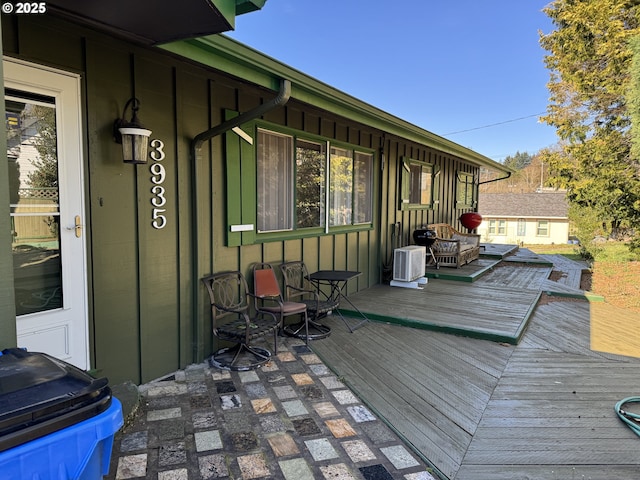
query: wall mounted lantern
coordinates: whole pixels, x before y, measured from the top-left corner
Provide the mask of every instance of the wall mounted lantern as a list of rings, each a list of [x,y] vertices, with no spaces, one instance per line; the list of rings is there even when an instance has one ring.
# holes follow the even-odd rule
[[[152,132],[141,125],[137,116],[137,112],[140,106],[140,102],[135,97],[128,100],[124,107],[122,117],[118,119],[114,122],[114,140],[118,143],[122,144],[123,158],[124,163],[137,164],[143,164],[147,163],[147,155],[149,139]],[[131,105],[132,115],[131,121],[127,122],[125,119],[126,110]]]

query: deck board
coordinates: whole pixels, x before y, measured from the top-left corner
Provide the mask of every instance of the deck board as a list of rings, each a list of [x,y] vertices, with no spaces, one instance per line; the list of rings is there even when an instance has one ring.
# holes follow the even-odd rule
[[[428,452],[428,461],[434,463],[449,476],[455,474],[465,454],[473,434],[513,348],[492,342],[479,346],[473,339],[373,322],[351,334],[334,318],[327,321],[334,331],[330,337],[310,344],[314,351],[375,411],[384,418],[390,420],[395,430],[421,452]]]
[[[628,331],[638,331],[640,315],[599,302],[571,298],[547,297],[530,314],[529,324],[518,346],[380,322],[370,322],[351,334],[336,316],[325,319],[332,328],[331,337],[310,343],[312,348],[372,410],[390,424],[445,479],[466,480],[607,478],[612,479],[640,478],[640,459],[637,436],[617,418],[613,408],[617,400],[637,394],[640,363],[640,340],[629,338]],[[509,322],[508,304],[513,318],[523,313],[523,300],[545,286],[544,265],[523,265],[515,262],[508,268],[521,268],[519,276],[496,268],[496,277],[486,276],[471,284],[435,279],[422,291],[391,288],[373,289],[373,295],[352,295],[364,310],[389,315],[412,315],[432,321],[474,324],[477,328],[501,329],[495,325]],[[510,278],[521,286],[513,290],[503,283]],[[520,284],[524,277],[530,284]]]
[[[438,279],[431,280],[422,290],[399,288],[386,285],[378,285],[350,296],[350,301],[361,311],[371,318],[433,330],[441,330],[481,338],[486,338],[513,343],[517,342],[540,295],[540,283],[550,274],[550,268],[523,266],[515,275],[510,268],[497,268],[474,283],[467,283]],[[340,306],[348,313],[355,312],[348,306]]]

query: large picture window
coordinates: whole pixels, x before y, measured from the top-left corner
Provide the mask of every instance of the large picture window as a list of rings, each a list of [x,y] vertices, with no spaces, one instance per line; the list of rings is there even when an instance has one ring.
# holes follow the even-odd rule
[[[301,231],[305,229],[322,229],[371,224],[373,216],[373,154],[344,146],[331,145],[328,141],[314,138],[310,136],[284,133],[258,128],[256,147],[256,228],[258,233]],[[244,191],[241,198],[246,199],[250,196]],[[240,228],[251,223],[241,221]],[[240,170],[245,171],[244,159]]]

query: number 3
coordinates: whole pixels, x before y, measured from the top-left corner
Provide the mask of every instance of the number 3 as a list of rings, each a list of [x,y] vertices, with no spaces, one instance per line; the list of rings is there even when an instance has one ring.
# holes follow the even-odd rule
[[[165,159],[165,154],[163,150],[164,148],[164,144],[160,139],[155,139],[150,142],[150,144],[153,149],[150,153],[151,158],[155,161],[161,161]]]
[[[164,183],[166,176],[166,172],[164,166],[159,163],[154,163],[150,166],[151,182],[155,185],[151,188],[151,192],[154,196],[150,199],[153,207],[152,214],[152,226],[157,229],[161,229],[165,227],[167,223],[167,219],[165,215],[166,209],[160,208],[166,204],[167,200],[165,196],[165,188],[160,185]],[[149,156],[156,162],[160,162],[165,159],[164,144],[160,139],[153,139],[150,143],[152,150]]]

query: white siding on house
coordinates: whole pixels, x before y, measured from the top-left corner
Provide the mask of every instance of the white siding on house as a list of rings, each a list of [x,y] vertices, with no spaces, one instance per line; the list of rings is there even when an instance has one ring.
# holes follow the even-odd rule
[[[528,218],[524,219],[525,223],[525,230],[524,235],[518,235],[518,218],[493,217],[485,215],[481,224],[477,229],[477,233],[481,235],[481,241],[485,243],[518,244],[564,244],[568,242],[569,230],[569,224],[567,218],[559,219],[554,219],[542,218],[536,219]],[[504,234],[488,230],[492,220],[504,222]],[[540,221],[547,221],[547,235],[540,235],[538,232],[538,226]]]
[[[478,211],[484,220],[477,230],[483,242],[490,243],[515,244],[564,244],[568,242],[569,230],[568,205],[565,192],[559,191],[541,193],[480,193]]]

